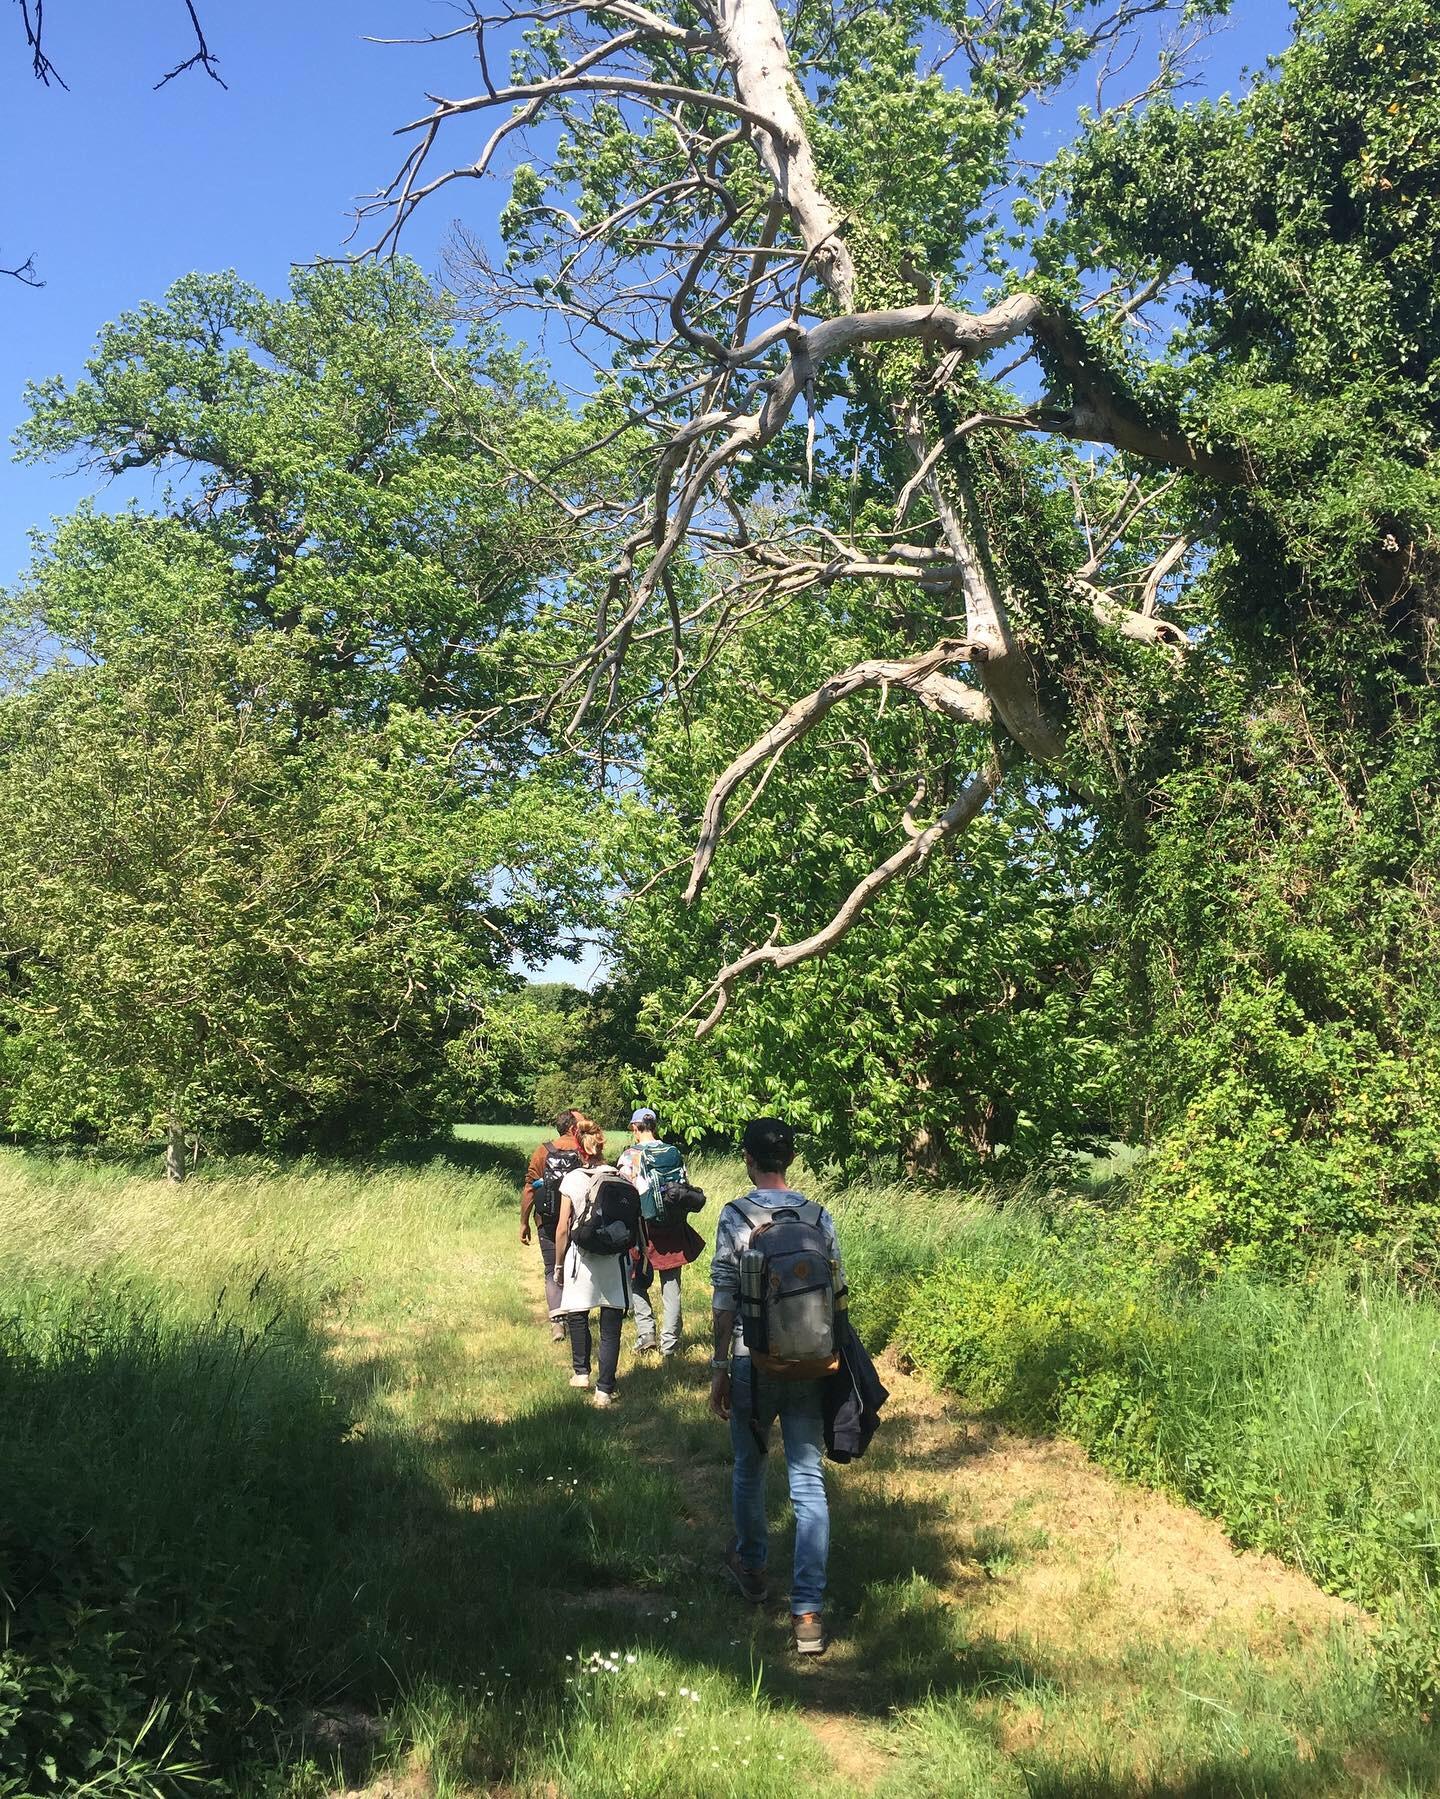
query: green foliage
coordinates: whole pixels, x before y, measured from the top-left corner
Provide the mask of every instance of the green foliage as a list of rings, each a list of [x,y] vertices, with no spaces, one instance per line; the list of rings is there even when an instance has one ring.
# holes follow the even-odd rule
[[[1335,0],[1302,9],[1295,43],[1242,99],[1188,106],[1158,106],[1089,133],[1072,174],[1075,203],[1092,257],[1126,266],[1188,267],[1194,278],[1188,324],[1156,378],[1183,399],[1198,431],[1241,446],[1258,479],[1248,499],[1220,509],[1213,579],[1216,604],[1256,663],[1282,666],[1294,639],[1307,674],[1325,673],[1350,691],[1361,720],[1381,729],[1395,673],[1427,671],[1433,651],[1436,592],[1433,558],[1437,405],[1433,371],[1440,320],[1440,239],[1430,195],[1440,154],[1440,60],[1428,8],[1416,0]]]
[[[469,1115],[498,1111],[546,1125],[561,1111],[574,1106],[608,1128],[623,1126],[643,1093],[645,1052],[635,1033],[625,998],[612,987],[601,985],[592,992],[559,982],[528,984],[499,999],[491,1008],[478,1041],[494,1053],[480,1063]]]
[[[747,808],[744,827],[721,845],[707,888],[695,907],[681,905],[677,872],[648,885],[640,876],[681,859],[696,830],[695,816],[713,775],[753,738],[772,704],[774,669],[799,686],[873,650],[875,626],[859,595],[834,594],[821,617],[792,612],[754,628],[719,657],[690,719],[656,718],[647,737],[646,801],[626,808],[612,850],[617,877],[641,888],[618,915],[613,950],[626,982],[643,996],[639,1016],[659,1065],[650,1092],[682,1133],[734,1132],[748,1115],[778,1108],[806,1132],[811,1160],[831,1158],[853,1169],[873,1157],[893,1168],[901,1155],[922,1171],[974,1169],[1000,1156],[1031,1166],[1108,1123],[1114,1062],[1106,1043],[1118,1003],[1107,974],[1091,965],[1110,928],[1103,905],[1085,888],[1086,823],[1054,794],[1014,791],[910,880],[887,888],[825,959],[740,987],[716,1030],[698,1046],[685,1014],[700,1008],[709,971],[750,942],[830,914],[869,868],[903,841],[898,815],[919,781],[928,807],[943,805],[974,747],[961,731],[911,710],[857,697],[787,753],[782,771]],[[904,793],[877,772],[896,764],[912,770]]]
[[[361,1142],[423,1133],[500,1066],[486,1012],[515,985],[507,966],[516,953],[538,960],[594,901],[572,772],[476,725],[525,679],[512,647],[545,634],[533,592],[558,551],[554,508],[514,480],[505,456],[527,457],[571,428],[557,404],[512,357],[472,339],[457,345],[444,307],[412,268],[297,273],[291,298],[272,302],[229,277],[191,277],[105,331],[85,381],[41,384],[23,440],[31,455],[73,453],[108,473],[143,467],[174,475],[160,514],[77,512],[41,544],[28,584],[8,602],[12,650],[0,712],[0,939],[7,950],[0,1111],[12,1132],[138,1145],[173,1127],[219,1144]],[[21,652],[35,630],[62,646],[37,668]]]
[[[390,270],[367,266],[295,271],[290,296],[270,299],[229,274],[185,276],[159,304],[146,303],[102,330],[85,378],[69,385],[58,377],[30,387],[31,417],[18,438],[26,459],[74,458],[103,477],[141,472],[163,478],[163,515],[78,513],[45,542],[24,603],[56,637],[100,655],[117,626],[162,632],[186,614],[187,583],[163,575],[176,554],[220,594],[238,633],[276,633],[304,655],[311,674],[310,709],[368,719],[396,704],[430,712],[479,710],[513,692],[536,648],[535,582],[555,569],[568,545],[559,513],[514,476],[511,464],[542,460],[578,428],[523,362],[476,333],[457,341],[451,311],[412,264]]]
[[[1140,1245],[1210,1269],[1233,1253],[1291,1268],[1320,1248],[1403,1242],[1412,1267],[1433,1268],[1440,1193],[1440,1136],[1436,1129],[1440,995],[1433,978],[1440,780],[1436,707],[1429,693],[1416,691],[1379,742],[1326,716],[1326,702],[1294,677],[1254,691],[1216,649],[1204,654],[1203,704],[1180,706],[1152,771],[1139,851],[1103,837],[1109,876],[1122,889],[1134,1038],[1128,1052],[1133,1129],[1149,1133],[1155,1146],[1138,1182],[1135,1224]]]
[[[319,720],[297,741],[293,653],[268,645],[239,649],[196,632],[185,642],[144,640],[94,669],[57,669],[0,710],[0,903],[13,970],[5,1002],[9,1128],[43,1137],[88,1136],[135,1146],[163,1133],[167,1118],[217,1141],[356,1140],[421,1129],[449,1104],[446,1044],[482,1026],[486,998],[510,983],[504,968],[506,907],[476,891],[475,872],[501,864],[526,840],[537,849],[550,837],[546,795],[516,793],[503,813],[445,768],[433,726],[395,713],[377,730]]]

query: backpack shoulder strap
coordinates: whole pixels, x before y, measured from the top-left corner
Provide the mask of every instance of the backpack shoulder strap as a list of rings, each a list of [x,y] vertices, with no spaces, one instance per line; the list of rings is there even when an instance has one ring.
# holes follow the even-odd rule
[[[769,1208],[756,1207],[746,1196],[729,1202],[745,1219],[752,1229],[765,1222],[769,1214]]]

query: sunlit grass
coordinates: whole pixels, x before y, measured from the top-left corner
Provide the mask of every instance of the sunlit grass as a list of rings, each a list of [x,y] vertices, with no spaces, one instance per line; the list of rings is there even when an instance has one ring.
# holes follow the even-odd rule
[[[0,1313],[34,1365],[13,1354],[1,1384],[0,1514],[43,1522],[61,1546],[85,1535],[99,1593],[123,1618],[128,1600],[110,1576],[125,1561],[152,1633],[165,1603],[214,1634],[216,1666],[198,1665],[239,1717],[250,1690],[270,1703],[244,1741],[214,1730],[206,1741],[238,1756],[217,1790],[313,1798],[387,1763],[411,1768],[440,1794],[611,1795],[950,1794],[1330,1794],[1397,1794],[1423,1790],[1436,1767],[1378,1699],[1374,1659],[1359,1640],[1247,1653],[1240,1638],[1207,1647],[1101,1640],[1095,1611],[1055,1609],[997,1634],[995,1601],[1051,1550],[1026,1519],[968,1523],[965,1471],[912,1478],[899,1421],[864,1465],[835,1477],[834,1649],[821,1670],[793,1665],[782,1612],[753,1614],[717,1578],[728,1484],[726,1435],[705,1413],[704,1265],[687,1277],[693,1351],[678,1370],[622,1363],[622,1411],[601,1416],[566,1385],[564,1358],[538,1323],[539,1255],[516,1244],[522,1159],[542,1131],[472,1132],[463,1165],[450,1156],[366,1168],[249,1164],[218,1165],[178,1190],[112,1165],[0,1156]],[[857,1186],[838,1192],[799,1170],[795,1180],[836,1209],[861,1319],[883,1331],[895,1290],[951,1253],[984,1267],[1056,1267],[1045,1207]],[[1386,1453],[1403,1456],[1427,1428],[1421,1398],[1401,1402],[1413,1356],[1388,1362],[1390,1321],[1372,1306],[1355,1347],[1374,1380],[1374,1416],[1396,1418]],[[712,1200],[700,1226],[746,1184],[737,1157],[711,1156],[694,1165]],[[1295,1396],[1321,1446],[1339,1396],[1319,1368]],[[141,1700],[184,1675],[160,1658],[138,1678]]]

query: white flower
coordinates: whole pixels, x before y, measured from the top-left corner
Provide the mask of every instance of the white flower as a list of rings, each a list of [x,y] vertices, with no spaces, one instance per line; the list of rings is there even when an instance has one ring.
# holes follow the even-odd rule
[[[701,1699],[701,1695],[696,1691],[691,1691],[690,1698],[692,1703],[699,1703]]]
[[[688,1697],[690,1692],[689,1688],[685,1686],[681,1686],[678,1690],[680,1697]]]
[[[628,1665],[634,1665],[637,1661],[637,1656],[632,1653],[627,1653],[625,1660]]]

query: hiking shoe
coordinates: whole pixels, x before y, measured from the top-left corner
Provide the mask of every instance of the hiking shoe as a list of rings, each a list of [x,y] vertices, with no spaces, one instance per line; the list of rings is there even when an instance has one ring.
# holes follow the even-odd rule
[[[586,1373],[573,1373],[570,1378],[569,1384],[572,1388],[581,1389],[589,1389],[590,1375]]]
[[[737,1550],[733,1546],[726,1551],[723,1564],[743,1597],[751,1604],[763,1604],[767,1596],[767,1585],[764,1570],[747,1568],[740,1560]]]
[[[593,1399],[594,1406],[603,1409],[616,1405],[620,1402],[620,1396],[618,1392],[613,1390],[608,1392],[596,1389]]]
[[[793,1616],[792,1621],[793,1642],[796,1653],[803,1655],[819,1655],[824,1653],[827,1647],[827,1638],[824,1629],[822,1615],[818,1613],[807,1613]]]

